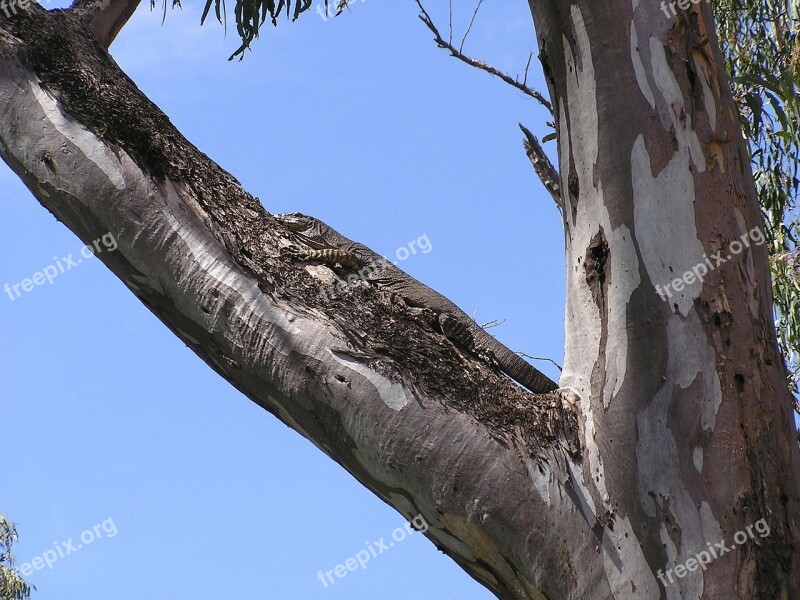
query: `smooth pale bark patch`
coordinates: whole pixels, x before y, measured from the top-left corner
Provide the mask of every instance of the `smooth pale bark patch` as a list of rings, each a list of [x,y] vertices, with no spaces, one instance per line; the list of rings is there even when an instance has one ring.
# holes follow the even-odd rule
[[[94,135],[87,129],[72,121],[67,120],[58,109],[55,99],[44,91],[39,82],[29,80],[29,84],[34,95],[45,116],[60,133],[92,162],[105,173],[118,190],[124,189],[125,185],[121,172],[115,165],[114,157],[107,148],[99,145]]]
[[[591,515],[603,549],[605,575],[615,598],[657,598],[659,591],[658,583],[649,567],[636,532],[627,517],[617,520],[614,516],[615,500],[606,488],[604,458],[595,438],[599,433],[596,428],[595,411],[609,407],[624,385],[629,361],[627,315],[629,300],[640,284],[637,253],[632,233],[625,224],[613,225],[607,207],[602,177],[597,173],[598,162],[603,160],[600,150],[596,76],[588,33],[580,10],[574,5],[571,10],[575,48],[566,37],[562,37],[566,77],[566,97],[558,99],[561,165],[568,165],[575,176],[572,182],[562,182],[562,189],[568,189],[566,214],[575,216],[568,230],[568,275],[566,345],[566,358],[561,384],[581,397],[584,436],[588,465],[574,474],[584,505],[584,512]],[[600,404],[594,406],[595,376],[602,377]],[[596,488],[602,506],[595,506],[591,487],[583,481],[584,477]]]
[[[703,282],[701,278],[690,285],[679,284],[680,291],[671,283],[704,262],[706,257],[695,224],[695,174],[705,171],[705,159],[680,87],[667,62],[663,44],[652,36],[648,42],[653,76],[659,96],[656,101],[663,128],[675,136],[676,146],[674,155],[660,173],[653,173],[644,134],[637,137],[631,153],[634,217],[638,245],[650,282],[662,289],[670,308],[677,313],[667,320],[668,363],[664,384],[637,417],[639,436],[636,451],[640,501],[649,517],[660,517],[664,509],[681,534],[679,540],[664,543],[669,567],[682,564],[710,542],[717,542],[720,538],[706,539],[702,534],[710,521],[720,530],[710,510],[701,517],[696,500],[686,488],[685,465],[674,436],[686,437],[686,430],[672,431],[671,411],[699,411],[702,431],[712,430],[722,395],[716,368],[716,355],[694,310],[694,303],[702,294]],[[698,597],[703,591],[703,572],[694,571],[667,587],[668,597]],[[692,463],[695,472],[703,468],[703,449],[701,440],[693,440]],[[690,399],[699,385],[703,402],[699,408]],[[673,533],[664,526],[661,537],[663,541]],[[648,84],[642,91],[647,98],[652,92]],[[631,47],[639,44],[632,38]],[[687,396],[681,390],[691,390]]]
[[[705,261],[704,247],[698,238],[695,220],[695,200],[694,179],[690,163],[700,172],[705,171],[705,160],[685,106],[680,88],[666,61],[664,48],[658,40],[651,38],[649,46],[653,72],[661,96],[658,103],[663,127],[676,135],[677,148],[673,158],[660,173],[653,173],[645,136],[638,136],[631,153],[631,171],[634,199],[634,219],[638,245],[652,285],[666,289],[663,293],[670,305],[686,316],[702,290],[702,281],[698,280],[680,290],[675,290],[673,282]],[[675,239],[685,240],[680,244],[673,243]]]
[[[334,359],[345,368],[350,370],[361,376],[373,386],[375,391],[384,403],[390,408],[395,411],[401,410],[408,404],[409,400],[402,385],[392,381],[371,369],[365,365],[359,363],[357,358],[346,353],[346,352],[329,349]]]
[[[579,198],[565,193],[566,215],[575,215],[568,239],[565,350],[565,362],[561,378],[561,386],[574,392],[581,400],[581,410],[584,416],[584,444],[587,450],[591,475],[603,498],[608,497],[603,474],[602,459],[596,443],[593,413],[590,403],[591,391],[590,375],[594,370],[600,351],[602,319],[590,290],[581,279],[584,274],[581,264],[592,236],[597,233],[588,226],[594,219],[588,218],[585,213],[604,209],[601,184],[595,189],[593,174],[598,155],[597,109],[594,90],[595,76],[582,19],[577,7],[573,7],[573,17],[580,46],[574,52],[566,37],[562,38],[567,76],[566,86],[569,113],[564,98],[559,98],[559,148],[561,152],[562,178],[562,189],[568,190],[571,186],[563,178],[563,165],[574,165],[579,183]],[[582,51],[579,69],[572,53]]]
[[[649,83],[647,74],[641,54],[642,50],[639,43],[635,20],[634,22],[632,19],[630,32],[631,42],[630,48],[631,52],[631,59],[637,82],[642,93],[645,97],[652,108],[655,109],[655,99]]]
[[[702,331],[696,312],[692,311],[687,319],[674,314],[668,321],[669,360],[664,383],[656,395],[637,416],[639,436],[636,451],[640,501],[646,513],[652,517],[667,516],[680,533],[679,539],[665,545],[669,568],[682,564],[710,542],[719,542],[720,538],[705,539],[702,532],[709,529],[708,523],[713,521],[715,531],[720,528],[710,511],[701,516],[698,505],[685,483],[684,463],[675,436],[686,437],[688,432],[682,429],[672,430],[676,423],[671,416],[673,409],[685,413],[696,408],[693,403],[693,390],[700,386],[705,403],[701,409],[703,416],[713,416],[721,398],[718,378],[715,369],[715,353],[704,341],[704,336],[698,338],[698,331]],[[693,572],[677,580],[674,587],[687,597],[697,597],[702,585],[703,572]],[[671,536],[674,530],[663,526],[662,537]],[[704,345],[706,349],[705,356],[697,354]],[[712,374],[711,381],[707,381],[708,373]]]

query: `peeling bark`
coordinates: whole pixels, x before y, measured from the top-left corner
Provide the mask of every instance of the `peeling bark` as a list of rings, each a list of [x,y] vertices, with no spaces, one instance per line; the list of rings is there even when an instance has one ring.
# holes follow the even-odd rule
[[[735,243],[763,226],[744,144],[740,132],[707,5],[693,4],[674,19],[665,18],[658,4],[633,0],[632,4],[530,2],[542,55],[546,57],[558,133],[567,244],[566,356],[561,384],[579,399],[584,451],[580,479],[597,517],[614,514],[602,533],[622,558],[621,568],[610,552],[603,561],[608,592],[593,597],[636,598],[800,598],[799,545],[800,463],[788,395],[772,322],[766,247],[754,243],[698,280],[701,268],[718,249],[732,255]],[[717,542],[733,544],[734,536],[761,519],[769,525],[770,535],[749,540],[707,565],[676,575],[676,568]],[[687,273],[694,275],[662,294],[657,291]]]

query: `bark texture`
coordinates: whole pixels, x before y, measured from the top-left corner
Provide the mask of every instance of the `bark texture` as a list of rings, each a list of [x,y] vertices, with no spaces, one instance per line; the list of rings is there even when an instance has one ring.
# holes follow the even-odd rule
[[[592,508],[617,553],[604,556],[603,598],[800,598],[800,496],[800,466],[789,397],[774,332],[766,246],[753,243],[736,253],[740,240],[763,227],[746,151],[706,2],[666,16],[657,2],[531,2],[541,55],[556,113],[567,247],[566,357],[561,384],[580,399],[584,454],[581,478]],[[732,549],[700,568],[687,561],[723,541]],[[769,535],[734,537],[762,519],[769,527]],[[693,281],[662,290],[687,272],[696,274]],[[708,271],[702,280],[696,276],[702,263]]]
[[[654,291],[761,222],[745,153],[707,14],[694,9],[680,19],[667,19],[656,6],[580,2],[572,5],[537,1],[532,6],[558,123],[568,267],[567,355],[561,391],[533,396],[451,346],[432,325],[432,315],[407,307],[369,284],[346,285],[344,295],[330,294],[340,274],[321,266],[299,267],[281,256],[289,236],[254,197],[192,145],[117,67],[81,14],[34,8],[0,24],[0,154],[46,208],[85,241],[113,232],[119,250],[99,256],[123,283],[198,355],[239,390],[315,444],[408,518],[421,514],[429,525],[427,537],[500,598],[798,598],[798,457],[771,319],[765,249],[754,245],[664,303]],[[726,541],[762,518],[771,534],[746,541],[712,563],[664,585],[656,572],[676,567],[710,544]]]
[[[120,31],[132,16],[139,5],[141,0],[76,0],[73,4],[72,12],[79,17],[98,43],[105,48],[109,48]]]

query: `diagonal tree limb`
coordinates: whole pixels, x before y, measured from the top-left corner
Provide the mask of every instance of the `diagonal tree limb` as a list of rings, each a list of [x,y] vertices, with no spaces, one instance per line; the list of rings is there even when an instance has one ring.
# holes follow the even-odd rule
[[[293,237],[237,181],[182,136],[166,115],[147,99],[91,36],[77,14],[36,7],[0,24],[0,156],[49,210],[85,241],[113,232],[118,248],[99,257],[127,287],[208,365],[248,397],[315,444],[372,491],[410,520],[419,514],[429,526],[424,534],[499,598],[544,598],[543,590],[559,589],[563,556],[597,556],[595,536],[576,495],[562,492],[579,469],[579,425],[572,395],[526,393],[477,358],[455,351],[431,325],[432,314],[398,303],[372,287],[349,285],[331,299],[331,287],[346,281],[331,268],[300,268],[280,252]],[[581,588],[571,597],[586,597]]]
[[[70,8],[90,30],[93,36],[103,48],[108,49],[118,34],[134,13],[140,4],[140,0],[75,0]]]
[[[452,56],[471,66],[485,71],[499,78],[520,91],[536,100],[552,114],[553,111],[551,103],[539,92],[518,81],[507,74],[484,62],[465,55],[449,41],[445,40],[441,35],[437,28],[419,0],[415,0],[421,12],[419,16],[423,22],[434,35],[435,41],[439,47],[449,50]]]
[[[551,195],[559,208],[563,212],[564,207],[560,190],[559,175],[557,171],[545,153],[537,138],[524,126],[520,122],[519,126],[525,136],[525,140],[523,140],[523,145],[536,173],[544,186]]]

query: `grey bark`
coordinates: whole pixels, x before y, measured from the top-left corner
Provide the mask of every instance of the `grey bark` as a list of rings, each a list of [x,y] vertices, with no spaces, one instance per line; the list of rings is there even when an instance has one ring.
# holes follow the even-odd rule
[[[657,6],[581,3],[531,2],[558,123],[568,267],[567,352],[561,391],[529,395],[470,357],[458,353],[418,314],[368,285],[350,286],[346,299],[322,298],[337,275],[325,266],[298,267],[280,255],[289,238],[268,212],[231,177],[190,144],[117,67],[76,14],[32,10],[0,24],[0,154],[42,204],[86,242],[112,231],[120,247],[100,256],[120,280],[215,371],[341,464],[368,488],[409,518],[421,514],[431,526],[425,535],[500,598],[794,597],[798,595],[798,455],[771,321],[765,250],[755,246],[666,304],[652,287],[760,222],[751,177],[723,75],[708,13],[693,11],[695,21],[666,21]],[[762,517],[772,534],[746,543],[707,566],[665,587],[655,573],[673,567],[707,544],[724,541]]]
[[[597,515],[609,515],[604,530],[625,560],[621,572],[606,559],[606,573],[614,598],[800,598],[800,524],[800,465],[789,396],[774,331],[766,245],[752,243],[735,253],[735,242],[764,229],[749,164],[707,3],[693,4],[668,19],[657,2],[530,2],[557,123],[567,251],[566,357],[560,385],[580,398],[583,457],[581,477]],[[703,568],[684,568],[697,554],[722,542],[734,548]],[[763,519],[771,533],[734,544],[735,536]],[[733,257],[717,266],[716,252]],[[702,279],[699,264],[708,267]]]

